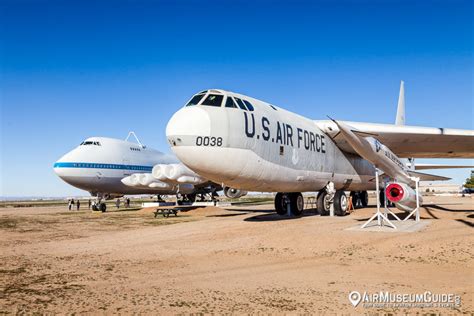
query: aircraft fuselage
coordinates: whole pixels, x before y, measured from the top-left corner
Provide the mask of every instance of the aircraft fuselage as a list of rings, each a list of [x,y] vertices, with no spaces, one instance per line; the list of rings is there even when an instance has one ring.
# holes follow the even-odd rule
[[[167,126],[167,136],[174,152],[184,164],[199,174],[215,182],[243,190],[267,192],[294,192],[317,191],[326,186],[331,180],[335,185],[336,189],[355,190],[375,189],[375,184],[372,180],[374,176],[374,170],[371,164],[358,156],[342,152],[327,135],[320,130],[312,120],[252,98],[237,94],[218,90],[226,97],[230,96],[249,101],[253,105],[254,111],[237,108],[197,105],[184,107],[173,115]]]

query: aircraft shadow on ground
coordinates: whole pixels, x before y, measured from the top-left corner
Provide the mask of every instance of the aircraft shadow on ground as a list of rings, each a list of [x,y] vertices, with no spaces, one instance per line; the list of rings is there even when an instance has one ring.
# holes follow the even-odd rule
[[[472,228],[474,228],[474,223],[471,222],[463,219],[456,219],[456,221],[460,222]]]
[[[432,208],[438,210],[452,212],[473,212],[474,210],[465,210],[455,209],[451,209],[444,207],[439,204],[425,204],[422,206],[426,209],[427,207]],[[450,204],[448,205],[452,205],[454,204]]]
[[[218,218],[227,217],[231,217],[245,215],[248,213],[246,212],[242,212],[238,213],[233,213],[225,214],[209,215],[205,217],[214,217]]]
[[[253,222],[261,222],[278,221],[293,220],[298,219],[304,217],[319,216],[319,215],[316,210],[312,209],[306,209],[301,216],[295,216],[279,215],[272,209],[273,210],[265,211],[269,213],[270,214],[261,214],[250,217],[244,219],[244,221]],[[256,210],[257,212],[261,212],[261,210]]]
[[[226,209],[224,210],[229,211],[235,212],[237,211],[243,213],[241,214],[256,213],[273,213],[276,211],[273,209]]]

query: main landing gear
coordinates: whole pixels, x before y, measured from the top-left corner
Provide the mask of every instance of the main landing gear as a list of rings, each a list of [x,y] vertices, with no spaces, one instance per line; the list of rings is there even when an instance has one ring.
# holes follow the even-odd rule
[[[344,190],[336,190],[333,183],[329,182],[326,187],[318,192],[316,204],[318,212],[323,216],[330,215],[332,207],[334,211],[334,215],[343,216],[347,214],[349,202]],[[290,213],[293,215],[298,216],[302,215],[304,207],[304,199],[301,193],[297,192],[298,193],[277,193],[275,197],[275,209],[278,215],[286,215]],[[365,191],[365,197],[368,195]],[[367,201],[366,197],[365,201]]]
[[[106,208],[107,208],[105,203],[100,201],[100,199],[96,204],[95,201],[92,205],[92,209],[93,211],[97,211],[106,212]]]
[[[180,205],[191,204],[195,202],[196,198],[196,194],[177,194],[177,204]]]
[[[368,195],[367,191],[351,191],[350,195],[352,199],[352,204],[354,207],[355,208],[364,208],[368,206]]]
[[[329,182],[326,187],[318,192],[317,199],[317,209],[321,216],[326,216],[331,214],[331,207],[333,207],[334,215],[341,216],[346,215],[348,208],[348,200],[345,194],[344,190],[336,190],[333,183]]]
[[[282,215],[288,214],[288,210],[292,215],[298,216],[302,215],[304,207],[304,199],[301,193],[297,192],[298,193],[277,193],[275,197],[275,207],[277,214]]]
[[[321,216],[325,216],[330,215],[331,208],[331,204],[333,204],[334,210],[334,214],[338,216],[344,216],[347,214],[348,206],[348,199],[343,190],[338,190],[333,193],[329,193],[324,189],[318,192],[317,201],[317,209]]]

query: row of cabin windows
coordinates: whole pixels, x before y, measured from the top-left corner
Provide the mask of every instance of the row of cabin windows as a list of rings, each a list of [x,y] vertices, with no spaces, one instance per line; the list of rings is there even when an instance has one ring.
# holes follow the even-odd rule
[[[80,144],[81,145],[92,145],[101,146],[100,142],[96,141],[85,141]]]
[[[130,150],[135,151],[139,151],[137,152],[141,151],[139,148],[130,147]]]
[[[74,163],[73,165],[74,167],[85,168],[92,168],[113,169],[119,169],[136,170],[140,170],[145,171],[153,169],[151,168],[153,167],[143,166],[124,165],[108,164],[99,164],[79,163]]]
[[[207,106],[221,107],[223,103],[224,95],[216,94],[209,94],[204,100],[201,104],[200,103],[206,94],[205,93],[201,93],[196,95],[190,100],[186,106],[202,105]],[[249,101],[238,98],[237,97],[227,96],[225,103],[225,108],[239,108],[243,110],[250,111],[254,111],[254,107]]]

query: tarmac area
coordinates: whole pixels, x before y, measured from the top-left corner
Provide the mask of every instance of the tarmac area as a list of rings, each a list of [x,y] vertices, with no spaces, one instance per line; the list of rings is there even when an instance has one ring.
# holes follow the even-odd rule
[[[0,208],[0,314],[17,313],[158,313],[162,314],[195,313],[261,313],[270,314],[329,313],[334,314],[415,313],[474,314],[474,199],[470,197],[434,197],[424,197],[425,203],[421,210],[421,218],[425,223],[420,229],[395,232],[351,229],[364,223],[376,211],[375,206],[357,210],[346,217],[321,217],[312,210],[297,218],[280,217],[274,213],[271,203],[222,208],[212,207],[199,208],[167,218],[161,216],[154,218],[153,209],[130,211],[113,211],[103,213],[87,211],[67,211],[67,206]],[[461,300],[459,306],[439,307],[387,306],[360,304],[354,308],[348,297],[351,291],[374,293],[384,291],[400,294],[434,293],[459,295]]]

